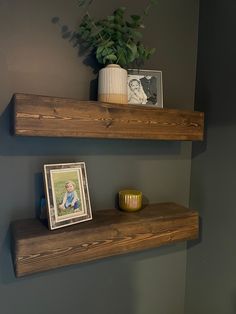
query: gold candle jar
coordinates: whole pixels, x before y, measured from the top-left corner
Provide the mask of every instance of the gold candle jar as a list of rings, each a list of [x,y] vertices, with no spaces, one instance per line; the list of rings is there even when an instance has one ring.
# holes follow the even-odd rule
[[[120,209],[125,210],[123,211],[133,212],[141,209],[142,207],[142,193],[141,191],[133,190],[123,190],[119,192],[119,205]]]

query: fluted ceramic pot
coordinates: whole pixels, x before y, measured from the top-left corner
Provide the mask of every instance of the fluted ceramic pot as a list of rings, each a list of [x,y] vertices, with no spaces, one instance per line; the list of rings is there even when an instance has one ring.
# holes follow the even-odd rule
[[[128,102],[128,98],[127,77],[127,71],[116,64],[109,64],[104,68],[99,71],[98,90],[98,100],[102,102],[125,104],[129,103]]]
[[[129,190],[125,190],[119,191],[119,205],[120,209],[125,210],[123,211],[133,212],[141,209],[142,207],[142,193],[141,191],[133,190],[127,189]]]

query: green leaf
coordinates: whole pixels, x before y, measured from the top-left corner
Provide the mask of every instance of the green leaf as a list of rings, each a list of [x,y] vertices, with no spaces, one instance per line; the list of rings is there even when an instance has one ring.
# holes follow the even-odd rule
[[[129,62],[133,62],[137,57],[137,45],[134,43],[130,43],[132,44],[126,44],[127,48],[129,49],[128,52],[127,57],[128,55],[129,61]]]
[[[102,55],[103,57],[107,55],[109,55],[114,51],[112,49],[104,47],[103,52],[102,50]]]
[[[149,4],[147,6],[144,11],[144,15],[147,16],[148,15],[150,10],[152,6],[156,5],[158,1],[156,0],[150,0]]]
[[[134,30],[130,30],[130,35],[137,40],[139,40],[143,37],[142,36],[141,32]]]
[[[158,2],[158,0],[150,0],[152,5],[156,5]]]
[[[107,48],[113,46],[114,45],[114,41],[108,41],[104,46]]]
[[[134,43],[128,43],[130,44],[126,44],[126,47],[133,53],[131,54],[136,54],[137,50],[137,45]]]
[[[115,17],[112,15],[111,16],[107,16],[107,20],[110,22],[114,22]]]
[[[86,2],[86,0],[77,0],[76,2],[79,7],[84,6]]]
[[[117,9],[116,9],[113,14],[116,15],[118,15],[123,16],[125,11],[126,11],[126,7],[121,7]]]
[[[149,52],[151,56],[152,55],[155,53],[156,49],[155,48],[151,48]]]
[[[131,15],[131,17],[133,21],[137,21],[141,20],[141,16],[137,15]]]
[[[79,8],[80,7],[85,6],[86,5],[86,1],[87,2],[87,6],[90,6],[92,4],[93,0],[87,0],[89,1],[85,0],[76,0],[76,2]]]
[[[113,54],[109,54],[111,55],[106,56],[106,59],[110,61],[116,61],[117,59],[117,57]]]
[[[104,46],[99,46],[96,51],[96,54],[101,54],[104,48]]]
[[[103,59],[100,55],[96,55],[96,57],[98,61],[100,64],[105,64],[103,63]]]
[[[118,47],[117,52],[118,57],[117,62],[119,64],[122,66],[125,66],[127,63],[125,51],[126,50],[121,47]]]
[[[151,6],[149,5],[145,8],[144,13],[144,15],[147,16],[149,12]]]

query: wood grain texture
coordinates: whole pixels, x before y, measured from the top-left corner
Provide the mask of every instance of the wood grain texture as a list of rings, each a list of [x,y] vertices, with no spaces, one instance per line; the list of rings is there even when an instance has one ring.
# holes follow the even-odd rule
[[[18,277],[42,271],[93,260],[115,255],[157,247],[162,245],[179,241],[194,239],[198,237],[198,215],[196,211],[190,210],[180,205],[173,203],[162,203],[156,204],[148,205],[139,212],[127,213],[114,209],[97,211],[93,213],[93,220],[53,231],[49,231],[41,221],[34,219],[16,221],[12,223],[13,255],[16,276]]]
[[[70,99],[24,94],[15,94],[13,98],[15,113],[15,134],[26,136],[44,136],[67,137],[104,138],[167,140],[203,140],[204,118],[204,113],[185,110],[165,109],[156,108],[138,105],[129,105],[111,104],[92,101],[81,101]]]

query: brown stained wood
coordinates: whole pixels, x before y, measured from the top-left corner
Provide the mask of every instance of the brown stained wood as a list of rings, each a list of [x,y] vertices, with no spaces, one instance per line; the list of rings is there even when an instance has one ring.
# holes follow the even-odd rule
[[[35,219],[22,220],[12,223],[13,243],[13,256],[16,276],[19,277],[37,272],[44,271],[60,267],[136,251],[157,247],[162,245],[179,241],[194,239],[198,237],[198,215],[196,211],[190,210],[180,205],[173,203],[161,203],[147,206],[139,212],[131,213],[127,213],[114,209],[97,211],[93,213],[93,220],[53,231],[49,231],[47,227],[40,221]]]
[[[26,136],[45,136],[68,137],[97,138],[141,139],[162,140],[203,140],[204,117],[204,113],[185,110],[164,109],[134,105],[124,105],[103,103],[94,101],[81,101],[70,99],[24,94],[15,94],[13,98],[15,109],[15,134]]]

